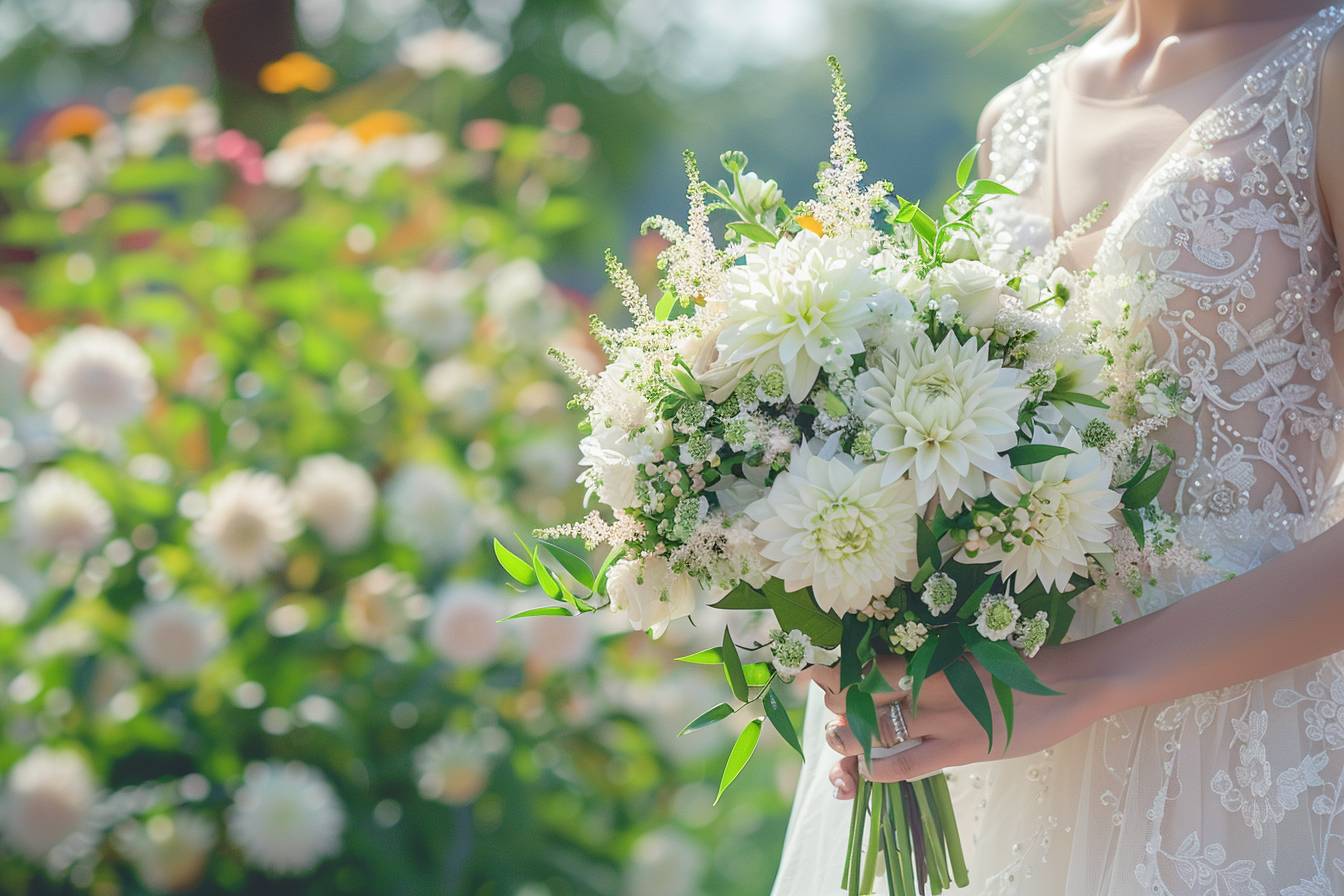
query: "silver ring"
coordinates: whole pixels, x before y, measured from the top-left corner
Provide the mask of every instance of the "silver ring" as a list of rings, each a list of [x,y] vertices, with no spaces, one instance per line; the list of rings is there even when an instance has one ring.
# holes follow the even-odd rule
[[[881,737],[881,746],[888,748],[898,746],[909,739],[909,730],[898,700],[887,704],[886,722],[889,724],[879,726]]]

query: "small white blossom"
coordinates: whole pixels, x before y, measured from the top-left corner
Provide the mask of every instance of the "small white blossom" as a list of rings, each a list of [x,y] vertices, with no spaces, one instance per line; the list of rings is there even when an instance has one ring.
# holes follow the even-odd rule
[[[332,551],[343,554],[361,547],[368,541],[377,497],[377,490],[372,478],[364,468],[332,453],[305,458],[289,488],[297,511],[319,535]]]
[[[252,764],[246,770],[242,787],[236,793],[228,814],[228,832],[247,863],[273,875],[298,875],[308,872],[324,859],[339,852],[346,815],[335,792],[321,773],[304,763],[272,761]]]
[[[110,506],[86,482],[61,469],[45,469],[21,492],[16,505],[15,528],[26,547],[42,553],[60,553],[83,554],[98,548],[113,531],[113,516]]]
[[[935,572],[927,579],[921,591],[921,598],[933,615],[941,615],[951,609],[957,598],[957,590],[955,581],[948,574],[941,572]]]
[[[172,600],[143,604],[132,613],[131,645],[138,658],[153,673],[170,678],[181,678],[193,675],[212,658],[225,641],[226,631],[222,617],[216,612],[184,599]]]
[[[1023,617],[1018,623],[1015,631],[1009,639],[1011,645],[1021,651],[1027,657],[1034,657],[1045,643],[1049,633],[1050,621],[1047,613],[1043,610],[1030,617]]]
[[[440,28],[418,34],[403,40],[397,50],[397,60],[414,71],[419,78],[428,79],[448,70],[456,70],[474,76],[484,76],[494,71],[504,62],[505,54],[500,45],[472,31]]]
[[[893,627],[890,632],[890,640],[893,646],[900,651],[912,653],[918,650],[928,638],[928,629],[923,623],[911,620]]]
[[[777,630],[771,633],[771,648],[773,664],[777,672],[787,678],[795,677],[807,667],[812,649],[812,638],[799,630],[795,629],[787,633]]]
[[[150,359],[135,341],[121,331],[93,326],[82,326],[62,336],[43,358],[32,392],[35,404],[52,412],[52,420],[57,427],[95,445],[105,444],[124,425],[141,417],[157,392]]]
[[[487,665],[495,659],[503,646],[506,629],[498,623],[511,612],[495,586],[477,582],[464,582],[446,585],[438,595],[433,612],[425,627],[426,640],[437,655],[455,665],[477,667]]]
[[[245,584],[254,582],[283,563],[285,545],[298,534],[299,524],[290,495],[282,480],[274,474],[242,469],[228,475],[209,491],[205,510],[192,527],[191,540],[204,561],[220,579],[228,583]]]
[[[451,805],[470,805],[484,792],[499,744],[491,742],[491,738],[475,734],[444,731],[416,749],[413,759],[418,791],[423,798]]]
[[[0,827],[9,846],[30,860],[41,861],[56,847],[81,828],[94,807],[97,787],[92,771],[82,755],[72,750],[37,747],[17,762],[7,773],[3,800],[0,804]]]
[[[1006,594],[989,594],[983,599],[976,617],[976,628],[982,636],[990,640],[998,641],[1008,639],[1014,632],[1021,614],[1014,599]]]
[[[399,470],[385,486],[385,501],[387,512],[386,530],[390,540],[413,547],[429,560],[437,562],[451,562],[461,557],[479,537],[480,529],[475,510],[455,476],[447,468],[427,463],[411,463]]]
[[[392,326],[433,354],[444,355],[459,349],[470,340],[476,321],[467,301],[480,285],[477,275],[463,269],[440,271],[418,269],[401,271],[385,268],[375,277],[374,284],[384,296],[384,311]]]

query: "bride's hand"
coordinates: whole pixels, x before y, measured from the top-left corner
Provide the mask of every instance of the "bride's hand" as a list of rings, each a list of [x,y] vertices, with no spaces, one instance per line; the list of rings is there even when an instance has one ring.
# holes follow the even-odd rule
[[[910,739],[922,739],[921,743],[891,757],[873,760],[868,779],[882,783],[920,778],[943,769],[991,759],[1027,755],[1049,747],[1082,730],[1092,722],[1114,711],[1106,696],[1107,681],[1082,672],[1075,661],[1080,655],[1066,646],[1044,648],[1029,664],[1045,683],[1062,693],[1058,696],[1040,696],[1014,692],[1014,729],[1011,742],[1007,744],[1001,714],[988,686],[988,674],[978,667],[994,712],[994,743],[991,751],[984,731],[953,691],[945,675],[930,676],[921,687],[917,711],[911,711],[907,694],[899,690],[874,694],[879,720],[883,720],[888,704],[900,700]],[[811,678],[826,691],[826,704],[838,716],[827,725],[826,741],[842,757],[829,776],[839,799],[852,799],[857,789],[861,748],[844,719],[845,697],[839,689],[839,673],[836,667],[813,668]],[[894,684],[905,674],[905,660],[887,655],[880,660],[885,680]]]

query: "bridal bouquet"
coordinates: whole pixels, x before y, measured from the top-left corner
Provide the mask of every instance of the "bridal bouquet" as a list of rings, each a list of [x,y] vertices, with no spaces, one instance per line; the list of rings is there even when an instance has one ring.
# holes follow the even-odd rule
[[[561,356],[581,388],[575,400],[586,412],[581,481],[600,505],[585,520],[538,533],[540,542],[517,553],[496,541],[498,561],[520,585],[538,585],[555,603],[517,615],[576,615],[609,606],[655,637],[706,602],[720,609],[772,613],[777,627],[757,644],[738,644],[727,628],[719,644],[682,660],[721,666],[734,696],[689,723],[689,732],[741,713],[750,714],[721,775],[720,797],[751,757],[767,721],[796,750],[800,743],[779,688],[810,665],[838,663],[849,725],[871,756],[879,730],[873,695],[898,686],[916,713],[922,683],[942,673],[993,742],[992,698],[1012,738],[1013,691],[1052,694],[1023,659],[1066,635],[1076,596],[1103,577],[1116,532],[1142,546],[1152,503],[1166,475],[1162,453],[1110,406],[1137,400],[1106,379],[1108,360],[1095,327],[1069,306],[1088,278],[1056,269],[1062,244],[1032,255],[988,234],[994,196],[1012,192],[996,182],[971,179],[975,150],[957,168],[957,190],[936,218],[904,199],[889,200],[890,184],[864,185],[865,166],[856,153],[843,80],[834,60],[835,142],[812,199],[790,207],[776,183],[751,173],[740,151],[721,157],[729,179],[708,185],[688,153],[690,221],[649,220],[670,244],[660,258],[662,296],[651,303],[612,255],[606,265],[633,321],[622,330],[594,321],[593,334],[610,361],[596,376]],[[851,894],[872,892],[880,866],[889,894],[933,893],[969,882],[945,778],[863,786],[856,800],[843,886]],[[905,654],[907,675],[887,682],[874,659],[881,654]],[[611,548],[596,571],[565,539]],[[714,212],[727,213],[725,245],[716,244],[710,222]],[[1128,391],[1175,388],[1154,381],[1127,384]]]

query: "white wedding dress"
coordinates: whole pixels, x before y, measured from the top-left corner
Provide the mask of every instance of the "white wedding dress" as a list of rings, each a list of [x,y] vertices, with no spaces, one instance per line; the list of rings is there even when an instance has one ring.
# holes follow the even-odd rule
[[[1098,239],[1095,264],[1100,272],[1151,273],[1156,284],[1142,322],[1152,339],[1154,361],[1176,370],[1194,398],[1190,421],[1171,424],[1161,435],[1179,454],[1162,503],[1179,518],[1182,536],[1218,569],[1240,573],[1321,533],[1344,516],[1344,457],[1337,434],[1344,426],[1344,381],[1334,359],[1344,357],[1339,253],[1323,219],[1316,177],[1317,76],[1326,45],[1344,24],[1344,6],[1331,6],[1248,57],[1215,68],[1151,106],[1170,110],[1201,96],[1158,163],[1132,180]],[[1110,717],[1039,755],[958,768],[951,773],[972,879],[974,896],[1330,896],[1344,893],[1344,653],[1266,679]],[[1051,134],[1057,114],[1088,115],[1060,80],[1073,51],[1066,50],[1011,88],[1012,103],[991,132],[992,174],[1023,194],[1001,217],[1049,237],[1057,203],[1052,147],[1077,130]],[[836,896],[850,807],[834,800],[827,775],[835,759],[821,735],[827,711],[813,688],[805,731],[805,762],[773,896]],[[1084,636],[1112,624],[1112,608],[1127,616],[1151,612],[1216,583],[1218,576],[1171,573],[1122,605],[1112,596],[1084,597],[1074,631]],[[1116,147],[1116,169],[1124,167],[1124,147]]]

